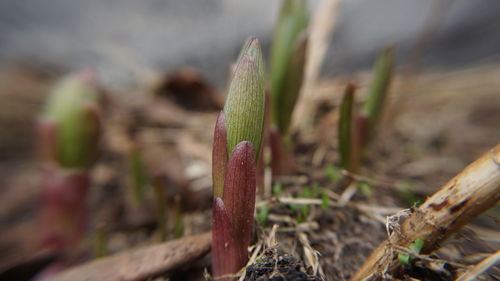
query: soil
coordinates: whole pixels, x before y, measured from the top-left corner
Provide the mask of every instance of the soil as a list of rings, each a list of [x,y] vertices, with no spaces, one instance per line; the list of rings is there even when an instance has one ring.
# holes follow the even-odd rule
[[[266,251],[256,263],[247,266],[245,277],[245,281],[280,281],[291,280],[295,281],[304,280],[321,280],[320,278],[311,274],[311,270],[307,271],[305,265],[298,259],[277,249],[273,249],[271,248]]]
[[[312,125],[299,118],[294,136],[296,166],[294,172],[274,178],[271,185],[264,178],[264,185],[259,191],[254,242],[250,253],[253,258],[246,271],[244,280],[348,280],[369,255],[387,236],[386,219],[426,198],[454,175],[500,140],[500,101],[498,97],[500,65],[480,65],[456,71],[431,73],[411,76],[397,76],[392,87],[390,100],[376,138],[367,152],[360,175],[354,175],[354,188],[344,188],[342,172],[335,165],[339,163],[336,139],[337,111],[343,87],[347,81],[354,78],[361,85],[357,101],[363,101],[369,76],[365,73],[322,80],[312,96],[302,97],[300,103],[309,105],[305,112],[314,119]],[[7,104],[2,103],[1,135],[0,190],[0,279],[29,280],[44,266],[63,259],[65,268],[71,268],[95,259],[96,233],[105,233],[104,255],[109,256],[126,250],[161,243],[152,188],[146,189],[144,202],[135,206],[131,199],[131,184],[128,154],[132,146],[139,147],[149,179],[160,177],[165,187],[167,241],[180,237],[203,233],[210,230],[211,212],[211,141],[220,95],[205,81],[200,81],[192,74],[179,85],[171,76],[157,83],[159,89],[144,87],[121,93],[109,93],[109,101],[104,115],[105,127],[100,158],[92,173],[87,232],[81,247],[75,250],[70,257],[59,257],[52,252],[42,254],[37,243],[39,189],[37,184],[39,173],[31,125],[42,105],[54,77],[37,74],[28,69],[10,69],[0,72],[2,100],[15,91]],[[467,267],[499,249],[498,207],[481,216],[448,241],[427,260],[415,258],[409,265],[401,266],[395,277],[407,280],[452,280]],[[167,274],[155,274],[155,280],[202,280],[209,278],[210,260],[209,255],[202,259],[191,262]],[[494,267],[480,277],[484,280],[498,280],[500,271]],[[188,86],[192,78],[196,90],[189,99],[174,96],[194,87]],[[197,95],[211,95],[197,100],[205,100],[207,104],[188,104]],[[265,208],[269,212],[263,221],[258,217]],[[405,219],[400,212],[394,219]],[[301,200],[312,200],[305,206]]]

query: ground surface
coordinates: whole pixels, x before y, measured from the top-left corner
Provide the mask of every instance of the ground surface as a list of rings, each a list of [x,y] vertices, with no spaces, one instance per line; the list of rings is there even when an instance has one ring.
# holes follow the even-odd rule
[[[297,118],[295,140],[296,171],[279,178],[272,185],[265,179],[257,205],[257,212],[268,209],[266,220],[257,222],[251,261],[265,264],[266,249],[275,248],[290,255],[283,262],[310,276],[322,276],[327,280],[348,280],[374,248],[387,237],[385,218],[409,207],[414,198],[423,199],[500,140],[500,97],[500,65],[477,66],[451,72],[398,75],[392,87],[390,101],[376,139],[369,150],[352,196],[347,196],[339,181],[342,172],[334,168],[338,163],[336,136],[337,110],[343,87],[350,77],[323,79],[311,96],[303,97],[300,112],[312,118]],[[92,174],[94,182],[91,192],[89,229],[84,249],[73,263],[78,264],[93,259],[92,240],[97,229],[105,229],[107,236],[106,253],[111,254],[135,247],[159,243],[152,190],[147,191],[145,205],[135,208],[130,202],[130,172],[126,156],[132,142],[140,147],[148,174],[164,174],[166,179],[167,225],[167,239],[174,239],[176,233],[188,236],[210,230],[211,142],[216,114],[221,102],[211,88],[200,82],[193,88],[169,77],[155,87],[123,93],[111,93],[105,116],[105,132],[102,143],[102,155]],[[1,131],[0,208],[0,271],[22,264],[32,257],[36,246],[38,187],[38,170],[33,145],[32,122],[42,103],[54,77],[17,68],[6,70],[0,74],[2,89]],[[420,280],[452,280],[460,266],[475,263],[487,254],[499,250],[498,209],[482,216],[446,244],[437,254],[440,259],[456,263],[454,267],[446,267],[441,275],[427,272],[431,265],[420,262],[405,271]],[[202,280],[203,268],[209,268],[209,259],[205,258],[173,273],[171,280]],[[361,85],[358,100],[362,102],[369,79],[369,74],[360,73],[353,76]],[[171,93],[187,92],[205,101],[201,104],[189,104]],[[493,280],[499,276],[498,268],[492,270],[486,279]],[[248,268],[253,273],[259,267],[254,265]],[[182,232],[175,218],[182,221]],[[251,279],[247,280],[281,280],[281,279]],[[323,206],[326,197],[328,206]]]

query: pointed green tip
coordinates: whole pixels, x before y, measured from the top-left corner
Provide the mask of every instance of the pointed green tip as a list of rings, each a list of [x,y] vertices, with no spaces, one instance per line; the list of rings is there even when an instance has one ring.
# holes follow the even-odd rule
[[[227,149],[229,157],[235,146],[242,141],[250,141],[254,147],[257,159],[262,139],[264,118],[264,107],[265,103],[264,90],[264,79],[259,73],[255,58],[245,53],[239,61],[233,76],[224,108],[224,112],[226,124],[228,148]]]
[[[251,37],[247,39],[240,52],[237,62],[241,61],[241,60],[244,55],[248,55],[254,59],[259,73],[262,77],[262,79],[264,79],[265,67],[262,54],[260,43],[257,37]]]

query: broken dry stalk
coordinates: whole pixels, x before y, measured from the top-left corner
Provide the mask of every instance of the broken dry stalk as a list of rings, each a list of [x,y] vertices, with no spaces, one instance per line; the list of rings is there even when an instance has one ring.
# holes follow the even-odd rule
[[[425,243],[422,249],[422,254],[427,254],[439,248],[440,244],[447,238],[478,215],[497,204],[500,197],[500,143],[498,145],[486,153],[467,167],[444,186],[417,209],[391,233],[389,239],[380,245],[372,254],[351,281],[368,280],[381,280],[384,274],[390,274],[398,264],[393,247],[401,247],[408,248],[416,239],[423,239]]]
[[[223,112],[220,113],[215,127],[213,153],[213,188],[214,202],[212,224],[213,233],[212,246],[212,266],[215,279],[220,280],[233,280],[236,273],[243,268],[248,260],[248,249],[253,228],[256,187],[256,165],[259,155],[263,132],[265,98],[264,93],[263,63],[259,44],[257,39],[251,38],[244,46],[230,83],[228,96]]]
[[[41,221],[42,227],[41,239],[43,247],[53,247],[64,252],[76,248],[81,240],[85,225],[86,199],[90,183],[89,171],[96,159],[97,155],[100,126],[99,114],[100,106],[100,97],[96,85],[94,74],[88,71],[64,78],[54,89],[48,100],[44,111],[37,123],[39,149],[43,160],[41,185],[42,191]]]

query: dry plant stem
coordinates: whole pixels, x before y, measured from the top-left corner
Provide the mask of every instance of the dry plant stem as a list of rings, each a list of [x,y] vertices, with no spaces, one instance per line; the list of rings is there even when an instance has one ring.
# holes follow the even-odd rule
[[[438,249],[442,242],[461,227],[469,222],[478,215],[498,203],[500,195],[500,144],[493,148],[471,164],[446,184],[420,207],[413,212],[401,225],[394,230],[388,240],[376,249],[356,274],[350,281],[367,280],[381,280],[384,274],[389,273],[397,266],[397,262],[394,258],[393,250],[394,246],[407,248],[415,239],[420,238],[426,241],[421,253],[426,254]]]

